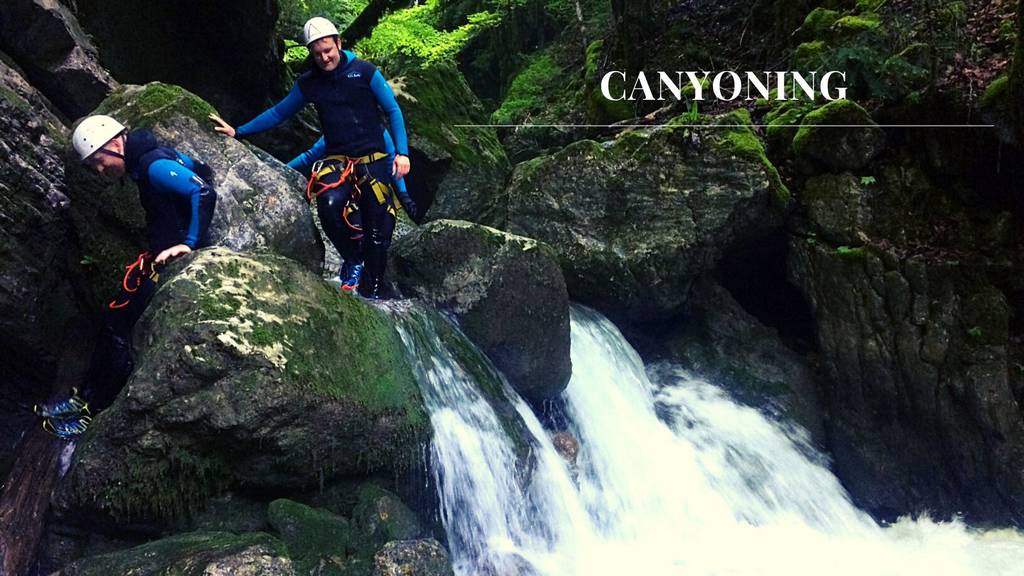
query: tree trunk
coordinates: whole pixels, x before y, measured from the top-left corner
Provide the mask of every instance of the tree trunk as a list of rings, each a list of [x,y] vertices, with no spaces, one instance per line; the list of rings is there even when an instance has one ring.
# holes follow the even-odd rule
[[[1020,146],[1024,147],[1024,0],[1018,0],[1016,20],[1017,37],[1015,50],[1009,78],[1009,95],[1010,115],[1014,125],[1017,141]]]
[[[60,454],[66,443],[50,436],[38,427],[26,432],[19,450],[19,454],[0,498],[0,555],[2,559],[0,566],[0,576],[22,576],[28,574],[34,564],[38,545],[44,530],[52,491],[59,478]]]
[[[642,70],[645,62],[645,52],[644,39],[650,35],[650,28],[653,24],[652,0],[611,0],[612,16],[619,48],[628,71],[634,73]]]

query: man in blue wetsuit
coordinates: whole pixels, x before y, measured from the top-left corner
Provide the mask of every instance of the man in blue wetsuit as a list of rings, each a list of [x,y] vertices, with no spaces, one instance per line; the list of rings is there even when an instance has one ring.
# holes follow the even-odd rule
[[[384,271],[395,220],[395,204],[390,183],[405,176],[409,169],[408,145],[403,116],[391,88],[375,65],[357,58],[351,51],[342,50],[337,29],[326,19],[317,17],[309,20],[304,27],[304,38],[315,66],[301,76],[283,100],[236,130],[216,115],[209,116],[217,125],[215,129],[231,137],[242,137],[275,127],[294,115],[307,103],[312,103],[318,112],[324,139],[324,156],[313,164],[307,195],[316,198],[318,213],[325,232],[345,260],[340,275],[343,283],[352,286],[352,277],[358,277],[358,292],[365,297],[375,299],[382,298]],[[344,207],[351,198],[357,202],[362,221],[361,250],[357,250],[350,238],[351,231],[344,221]],[[380,109],[387,115],[395,152],[393,160],[389,161]],[[403,198],[403,207],[414,221],[420,220],[414,203]],[[359,264],[365,265],[359,276]]]
[[[105,313],[101,334],[93,354],[80,396],[73,390],[71,397],[35,407],[35,411],[42,417],[44,430],[68,439],[83,432],[90,422],[89,415],[110,405],[126,382],[133,368],[130,345],[130,331],[155,293],[160,269],[166,262],[209,244],[208,231],[216,203],[216,194],[212,186],[213,172],[207,165],[171,148],[161,146],[149,131],[128,132],[117,120],[105,115],[94,115],[82,121],[72,135],[73,147],[83,163],[103,176],[115,179],[127,174],[138,184],[139,198],[144,210],[149,251],[142,254],[127,268],[120,292],[110,303]]]

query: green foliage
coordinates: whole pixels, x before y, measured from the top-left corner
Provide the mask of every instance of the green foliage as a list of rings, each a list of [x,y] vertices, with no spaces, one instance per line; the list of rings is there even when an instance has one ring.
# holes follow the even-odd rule
[[[694,124],[698,122],[700,118],[700,115],[697,101],[693,100],[690,104],[688,111],[684,116],[684,120],[688,123]]]
[[[469,40],[482,31],[497,25],[501,20],[503,12],[484,11],[468,15],[466,23],[452,30],[439,30],[438,23],[440,0],[429,0],[424,4],[397,11],[382,18],[369,37],[362,40],[356,45],[356,50],[365,58],[378,62],[396,64],[400,66],[430,66],[443,62],[454,62],[456,56]],[[505,0],[501,5],[514,6],[517,0]]]
[[[295,41],[286,39],[284,40],[285,50],[283,57],[284,63],[289,65],[300,64],[308,58],[309,52],[306,47]]]
[[[308,19],[315,16],[325,17],[333,23],[342,31],[348,26],[369,3],[369,0],[282,0],[279,4],[280,12],[277,27],[278,35],[287,41],[288,39],[297,40],[301,39],[303,26]]]
[[[513,80],[510,88],[501,106],[490,116],[493,124],[517,124],[547,109],[559,92],[558,88],[566,72],[558,66],[547,52],[542,52],[529,58],[526,65]]]

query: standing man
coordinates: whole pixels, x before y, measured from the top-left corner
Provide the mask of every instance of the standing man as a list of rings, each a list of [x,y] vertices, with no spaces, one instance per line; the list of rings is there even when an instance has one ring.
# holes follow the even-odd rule
[[[216,201],[216,194],[212,186],[213,173],[209,166],[171,148],[161,146],[149,131],[128,132],[122,124],[109,116],[95,115],[82,121],[72,135],[73,148],[82,162],[101,175],[113,179],[127,174],[138,184],[139,198],[145,213],[148,250],[127,267],[120,292],[109,304],[104,316],[102,331],[85,378],[81,397],[74,390],[70,398],[36,406],[35,410],[43,419],[44,429],[62,438],[71,438],[85,431],[90,421],[90,414],[109,406],[123,387],[134,367],[130,347],[130,331],[156,291],[160,268],[169,261],[209,244],[208,231]]]
[[[365,265],[358,281],[358,294],[371,299],[383,297],[383,277],[395,221],[395,208],[390,182],[405,177],[409,170],[408,145],[403,116],[392,90],[378,69],[372,64],[357,58],[353,52],[341,49],[339,34],[334,25],[324,18],[314,17],[304,25],[304,40],[315,66],[300,77],[283,100],[236,130],[219,117],[211,114],[217,130],[231,137],[242,137],[277,126],[294,115],[307,103],[312,103],[317,110],[324,138],[325,156],[313,164],[307,195],[317,200],[318,213],[325,232],[345,260],[340,274],[342,282],[351,281],[352,272],[360,263],[360,255]],[[361,255],[354,251],[344,219],[344,207],[350,198],[357,202],[361,216],[363,233]],[[386,113],[396,152],[393,161],[388,161],[380,110]],[[402,204],[414,221],[419,219],[415,204]]]

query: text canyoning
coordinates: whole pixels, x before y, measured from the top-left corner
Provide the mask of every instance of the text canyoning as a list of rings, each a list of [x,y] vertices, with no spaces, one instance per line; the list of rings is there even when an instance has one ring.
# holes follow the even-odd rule
[[[828,101],[847,99],[846,72],[836,71],[802,73],[793,71],[752,72],[723,71],[713,74],[709,71],[641,72],[632,75],[620,70],[606,72],[601,81],[601,89],[603,97],[612,101],[660,101],[668,99],[682,100],[684,96],[696,101],[715,99],[723,101],[744,100],[778,100],[817,99],[818,95]],[[686,89],[687,85],[692,89],[692,96]]]

